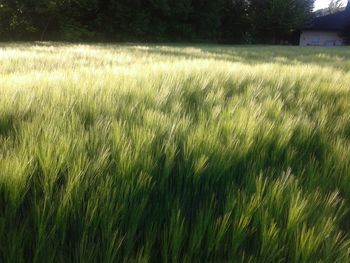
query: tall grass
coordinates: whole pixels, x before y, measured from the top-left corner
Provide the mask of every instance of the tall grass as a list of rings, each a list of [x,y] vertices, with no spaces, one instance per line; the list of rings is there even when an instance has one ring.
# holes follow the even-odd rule
[[[325,49],[266,47],[93,45],[71,45],[44,43],[0,45],[0,262],[349,262],[350,254],[350,85],[350,52],[347,48]]]

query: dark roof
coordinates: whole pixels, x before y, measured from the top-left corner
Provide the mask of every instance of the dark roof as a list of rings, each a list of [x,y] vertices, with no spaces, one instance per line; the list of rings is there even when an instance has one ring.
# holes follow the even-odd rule
[[[314,30],[322,30],[339,31],[344,29],[345,27],[350,25],[350,1],[344,11],[339,12],[332,14],[315,18],[310,25],[311,26],[305,27],[305,29]]]

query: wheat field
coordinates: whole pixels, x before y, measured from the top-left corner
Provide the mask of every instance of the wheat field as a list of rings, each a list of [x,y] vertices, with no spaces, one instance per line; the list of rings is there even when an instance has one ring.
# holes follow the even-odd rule
[[[148,45],[126,44],[121,45],[45,43],[2,43],[0,47],[0,262],[296,262],[350,262],[350,50],[346,48],[314,48],[251,46],[187,45]]]

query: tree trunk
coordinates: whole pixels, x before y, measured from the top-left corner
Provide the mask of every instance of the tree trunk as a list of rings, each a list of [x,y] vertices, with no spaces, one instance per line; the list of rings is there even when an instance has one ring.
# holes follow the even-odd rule
[[[49,26],[51,18],[50,20],[49,18],[41,34],[40,41],[43,41],[44,39],[45,34]]]

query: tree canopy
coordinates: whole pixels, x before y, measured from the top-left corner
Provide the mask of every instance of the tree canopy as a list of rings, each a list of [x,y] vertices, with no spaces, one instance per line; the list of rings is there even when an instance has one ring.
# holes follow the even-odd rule
[[[142,41],[202,41],[235,43],[258,42],[276,42],[289,38],[293,30],[304,23],[311,17],[314,0],[174,0],[0,0],[0,40],[66,40],[70,41],[79,40]]]

